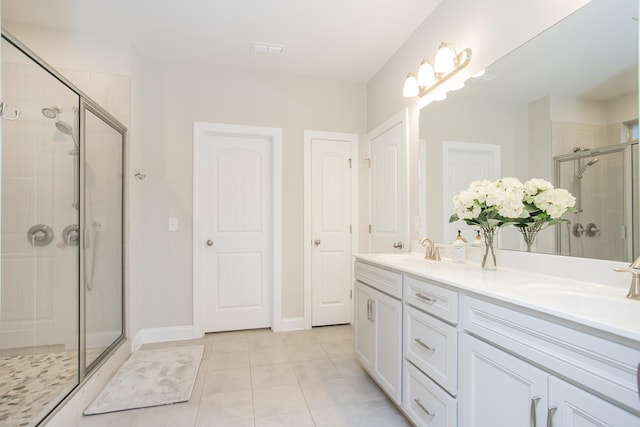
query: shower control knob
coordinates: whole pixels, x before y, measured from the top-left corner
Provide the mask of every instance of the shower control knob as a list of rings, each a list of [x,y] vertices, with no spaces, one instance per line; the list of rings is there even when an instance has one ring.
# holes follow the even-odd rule
[[[210,239],[206,241],[207,246],[213,246],[214,243],[213,240]]]

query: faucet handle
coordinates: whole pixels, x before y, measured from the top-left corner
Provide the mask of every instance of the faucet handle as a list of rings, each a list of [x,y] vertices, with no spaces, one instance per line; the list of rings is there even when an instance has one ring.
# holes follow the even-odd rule
[[[630,264],[630,268],[636,269],[640,269],[640,256],[639,256]]]
[[[614,267],[613,270],[617,272],[628,272],[632,274],[632,278],[629,291],[626,297],[632,299],[640,300],[640,270],[635,268]],[[636,264],[634,262],[632,265]]]
[[[441,257],[439,251],[441,247],[439,246],[435,246],[433,253],[433,258],[437,261],[441,261]]]

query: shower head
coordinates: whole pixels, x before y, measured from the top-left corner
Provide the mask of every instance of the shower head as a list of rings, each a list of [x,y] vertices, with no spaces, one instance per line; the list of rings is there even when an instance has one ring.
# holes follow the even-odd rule
[[[53,106],[51,107],[46,107],[42,109],[42,113],[46,118],[51,119],[56,119],[59,114],[63,112],[63,110],[61,106]]]
[[[59,120],[55,122],[55,124],[56,128],[64,134],[68,135],[72,135],[73,133],[73,128],[68,123]]]
[[[583,175],[587,169],[587,168],[591,166],[599,161],[599,158],[593,158],[580,169],[576,177],[578,179],[582,179]]]
[[[59,120],[55,122],[55,125],[58,130],[64,134],[72,137],[73,141],[77,148],[79,144],[78,144],[75,133],[73,127],[66,122]]]

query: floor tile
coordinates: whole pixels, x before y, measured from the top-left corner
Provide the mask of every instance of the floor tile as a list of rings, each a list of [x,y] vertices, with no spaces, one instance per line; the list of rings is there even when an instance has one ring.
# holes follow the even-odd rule
[[[182,403],[177,404],[161,406],[143,409],[135,423],[135,427],[172,427],[186,425],[190,426],[195,425],[198,412],[198,405],[190,405]]]
[[[314,360],[328,359],[329,358],[323,347],[318,343],[311,343],[313,344],[290,346],[286,347],[289,357],[292,362]]]
[[[241,368],[207,372],[206,380],[203,386],[202,395],[247,390],[251,390],[251,373],[250,368]]]
[[[255,423],[255,427],[314,427],[315,425],[312,417],[310,411],[301,411],[303,412],[298,412],[281,415],[273,416],[272,417],[256,418]]]
[[[341,374],[331,360],[313,360],[311,361],[293,362],[291,365],[297,377],[299,382],[316,382],[331,378],[340,378]]]
[[[248,419],[253,423],[254,418],[252,394],[250,390],[243,391],[203,395],[201,399],[197,415],[196,426],[201,427],[207,426],[232,425]]]
[[[273,387],[269,387],[253,390],[253,394],[255,414],[256,418],[268,417],[307,410],[308,408],[300,387],[298,384],[285,385]]]
[[[249,367],[249,351],[242,351],[240,352],[216,353],[212,353],[209,359],[207,370],[208,372],[215,371]]]
[[[319,343],[319,342],[316,336],[313,332],[305,330],[306,331],[296,331],[286,332],[282,333],[284,342],[286,346],[298,346],[302,345],[315,344]]]
[[[269,348],[265,349],[255,349],[249,351],[250,363],[252,367],[257,366],[268,366],[270,365],[286,363],[290,361],[288,353],[286,348]]]
[[[311,410],[316,427],[410,427],[411,425],[394,405],[387,399],[381,399],[379,400],[345,405],[325,407]]]
[[[253,389],[290,384],[297,384],[297,378],[290,363],[280,364],[266,366],[251,367],[251,379]]]

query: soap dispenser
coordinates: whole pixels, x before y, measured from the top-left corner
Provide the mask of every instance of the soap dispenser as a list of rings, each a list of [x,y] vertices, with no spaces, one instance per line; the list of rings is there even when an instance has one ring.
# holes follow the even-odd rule
[[[452,245],[452,261],[455,263],[466,263],[466,245],[459,229],[458,231],[458,235],[454,241]]]
[[[473,242],[472,241],[472,246],[477,247],[481,247],[483,243],[480,234],[480,230],[476,230],[477,232],[477,234]]]

